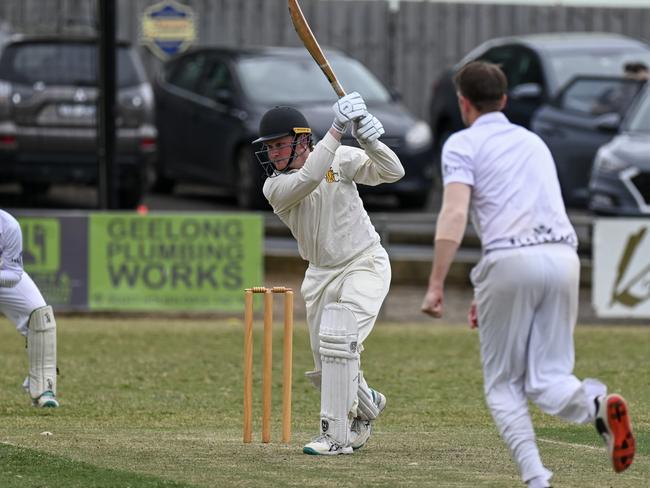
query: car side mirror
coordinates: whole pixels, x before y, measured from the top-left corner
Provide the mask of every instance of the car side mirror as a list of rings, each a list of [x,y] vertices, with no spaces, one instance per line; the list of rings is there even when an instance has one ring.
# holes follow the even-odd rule
[[[536,83],[526,83],[515,86],[509,93],[509,97],[514,100],[537,100],[541,98],[542,94],[542,88],[540,84]]]
[[[611,112],[613,113],[606,113],[601,115],[596,118],[595,123],[596,128],[602,131],[609,132],[616,132],[619,130],[621,122],[621,115],[617,113]]]

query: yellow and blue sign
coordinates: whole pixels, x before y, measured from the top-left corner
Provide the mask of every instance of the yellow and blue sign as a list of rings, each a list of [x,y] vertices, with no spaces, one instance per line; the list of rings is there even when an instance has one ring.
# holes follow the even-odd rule
[[[192,8],[173,0],[164,0],[145,9],[142,18],[141,41],[160,59],[165,60],[178,53],[185,51],[196,39],[196,28],[195,15]]]

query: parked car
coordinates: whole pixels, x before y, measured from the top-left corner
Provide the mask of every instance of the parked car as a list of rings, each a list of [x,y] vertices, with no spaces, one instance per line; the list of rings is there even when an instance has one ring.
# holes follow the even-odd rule
[[[578,76],[568,83],[552,101],[542,107],[532,116],[531,127],[547,144],[554,158],[565,204],[569,206],[583,208],[587,206],[589,192],[588,188],[594,157],[599,147],[611,140],[617,133],[623,116],[631,105],[644,82],[618,77],[596,77]]]
[[[599,149],[595,158],[589,186],[590,193],[589,206],[597,214],[618,215],[650,215],[650,82],[647,82],[644,88],[627,114],[622,124],[620,133],[609,142]]]
[[[54,183],[96,184],[98,172],[96,121],[98,50],[96,39],[88,37],[19,37],[6,44],[0,58],[0,180],[20,183],[26,193],[44,192]],[[123,208],[134,207],[141,199],[149,183],[156,151],[156,134],[153,111],[153,94],[137,52],[128,43],[120,42],[117,47],[116,60],[117,103],[116,136],[116,171],[118,179],[118,204]]]
[[[157,189],[169,192],[176,182],[195,181],[213,184],[231,191],[242,208],[264,207],[266,203],[262,194],[263,172],[255,157],[252,142],[256,138],[260,119],[267,110],[278,105],[292,105],[303,113],[313,129],[316,139],[322,138],[332,123],[331,107],[337,97],[318,67],[304,48],[199,48],[185,53],[166,63],[154,87],[160,150]],[[413,117],[361,63],[337,51],[328,51],[327,56],[343,87],[349,91],[358,91],[363,95],[369,110],[383,123],[386,133],[381,139],[398,154],[406,170],[406,176],[397,183],[375,187],[359,186],[362,194],[386,192],[397,196],[402,206],[424,206],[431,188],[433,173],[430,130],[428,124]],[[357,145],[349,133],[343,140],[342,144]]]
[[[453,73],[469,61],[480,59],[500,64],[508,79],[509,93],[507,105],[504,112],[512,122],[529,128],[532,115],[538,108],[554,99],[564,84],[577,75],[599,75],[622,76],[624,64],[629,61],[640,61],[650,65],[650,46],[638,40],[617,34],[601,33],[549,33],[499,38],[486,41],[468,53],[456,66],[446,71],[434,81],[430,107],[430,121],[435,143],[434,153],[439,156],[442,146],[451,133],[460,130],[463,126],[457,104],[456,92],[452,79]]]

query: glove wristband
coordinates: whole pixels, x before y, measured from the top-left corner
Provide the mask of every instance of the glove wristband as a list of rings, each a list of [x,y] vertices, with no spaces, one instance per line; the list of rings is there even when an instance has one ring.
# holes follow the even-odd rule
[[[332,126],[335,130],[341,134],[345,133],[348,127],[348,124],[342,124],[336,119],[334,119]]]

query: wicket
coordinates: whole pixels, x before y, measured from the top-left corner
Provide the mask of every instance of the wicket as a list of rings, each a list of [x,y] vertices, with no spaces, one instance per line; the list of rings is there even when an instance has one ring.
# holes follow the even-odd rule
[[[262,364],[262,442],[268,444],[271,440],[272,373],[272,335],[273,313],[273,293],[280,293],[284,295],[283,371],[282,430],[282,443],[289,443],[291,436],[291,402],[292,368],[293,322],[293,292],[291,288],[283,287],[255,287],[245,289],[244,344],[244,380],[243,443],[250,443],[252,439],[252,424],[253,416],[252,411],[253,345],[253,294],[264,294],[264,304]]]

